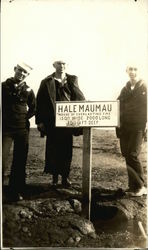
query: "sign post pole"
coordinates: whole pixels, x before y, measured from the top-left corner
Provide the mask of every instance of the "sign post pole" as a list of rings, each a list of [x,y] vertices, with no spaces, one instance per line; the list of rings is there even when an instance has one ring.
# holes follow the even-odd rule
[[[119,126],[119,101],[95,101],[91,102],[91,101],[85,102],[87,101],[81,102],[56,102],[56,127],[83,127],[83,155],[82,178],[82,193],[83,199],[82,208],[83,214],[86,218],[90,220],[91,212],[91,180],[92,158],[92,127],[115,127]]]
[[[91,178],[92,160],[92,131],[91,127],[85,127],[87,128],[83,128],[83,157],[82,176],[82,193],[83,197],[82,210],[84,216],[89,220],[90,220],[91,204]]]

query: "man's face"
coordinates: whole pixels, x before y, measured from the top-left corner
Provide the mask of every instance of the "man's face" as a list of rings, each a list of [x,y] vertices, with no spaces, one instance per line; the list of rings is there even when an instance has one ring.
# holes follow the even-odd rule
[[[55,67],[56,71],[56,72],[60,73],[64,73],[66,69],[66,63],[62,61],[58,61],[56,62],[55,62],[53,66]]]
[[[137,78],[138,74],[138,68],[135,66],[128,66],[127,68],[127,72],[131,80],[135,80]]]
[[[14,78],[17,82],[20,82],[24,80],[29,74],[26,70],[22,68],[17,66],[17,67],[14,68],[15,73]]]

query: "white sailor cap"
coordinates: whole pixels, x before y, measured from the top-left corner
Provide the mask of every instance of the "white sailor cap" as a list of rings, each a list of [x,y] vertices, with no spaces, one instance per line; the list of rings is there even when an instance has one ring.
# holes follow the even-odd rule
[[[62,59],[57,59],[55,60],[54,60],[53,64],[60,63],[67,64],[66,60]]]
[[[33,68],[27,64],[23,62],[21,62],[17,64],[17,67],[20,68],[24,69],[26,72],[30,73],[31,70],[33,70]]]

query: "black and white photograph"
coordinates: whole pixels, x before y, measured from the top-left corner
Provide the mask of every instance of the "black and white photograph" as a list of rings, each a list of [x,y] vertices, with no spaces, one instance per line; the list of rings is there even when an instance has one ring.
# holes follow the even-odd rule
[[[95,250],[100,249],[146,249],[148,245],[147,206],[147,101],[148,65],[148,0],[1,0],[1,125],[0,214],[0,246],[2,250],[73,249]]]

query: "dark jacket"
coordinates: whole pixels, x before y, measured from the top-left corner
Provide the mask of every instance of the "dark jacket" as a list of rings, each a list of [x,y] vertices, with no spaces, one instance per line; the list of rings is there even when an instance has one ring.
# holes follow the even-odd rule
[[[132,90],[131,91],[130,82],[127,82],[126,86],[122,89],[120,94],[118,98],[119,101],[120,99],[120,128],[131,130],[144,130],[146,125],[147,117],[147,89],[145,83],[142,81],[144,80],[139,80],[136,84],[134,89]]]
[[[29,120],[35,113],[35,96],[33,90],[32,91],[26,83],[27,82],[21,82],[23,83],[17,85],[14,80],[13,78],[9,78],[4,82],[2,82],[2,121],[3,131],[11,130],[16,129],[25,129],[29,127]]]
[[[42,81],[39,88],[37,95],[37,100],[36,119],[36,124],[42,123],[44,124],[46,129],[54,128],[55,126],[55,112],[56,92],[56,87],[54,77],[54,73],[51,75],[50,75],[43,80]],[[85,98],[83,94],[79,88],[78,84],[78,80],[77,76],[66,74],[67,80],[68,85],[71,93],[70,94],[70,101],[81,100],[85,100]]]

